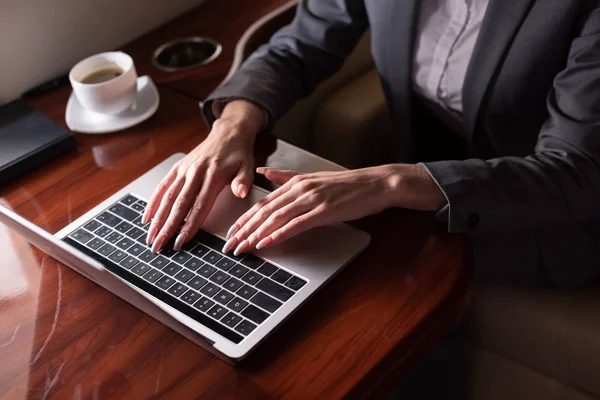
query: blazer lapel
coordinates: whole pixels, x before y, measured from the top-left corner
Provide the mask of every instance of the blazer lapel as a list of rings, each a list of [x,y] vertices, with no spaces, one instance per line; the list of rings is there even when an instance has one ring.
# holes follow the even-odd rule
[[[483,99],[494,75],[506,54],[513,39],[535,0],[490,0],[487,9],[476,45],[467,70],[463,87],[463,112],[467,133],[472,137],[477,121]]]

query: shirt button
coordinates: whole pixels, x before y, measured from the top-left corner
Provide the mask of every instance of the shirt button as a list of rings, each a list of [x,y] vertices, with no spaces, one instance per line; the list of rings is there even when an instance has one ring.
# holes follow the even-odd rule
[[[476,229],[478,225],[480,218],[478,214],[476,213],[471,213],[467,220],[467,225],[469,229]]]

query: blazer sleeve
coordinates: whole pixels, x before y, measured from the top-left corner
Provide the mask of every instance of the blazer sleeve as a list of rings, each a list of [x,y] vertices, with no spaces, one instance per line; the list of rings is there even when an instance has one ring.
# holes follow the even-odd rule
[[[274,35],[269,42],[252,54],[230,81],[212,93],[202,105],[202,112],[210,126],[215,120],[212,103],[217,100],[244,99],[261,107],[267,112],[270,122],[275,121],[291,108],[297,100],[311,93],[318,84],[338,70],[347,56],[353,49],[368,25],[363,0],[301,0],[298,5],[295,17],[291,24],[283,28]]]
[[[552,89],[547,98],[549,117],[541,129],[533,154],[523,158],[515,157],[502,157],[488,160],[444,161],[423,164],[437,183],[447,198],[449,204],[441,211],[447,215],[449,232],[499,231],[537,228],[552,224],[581,222],[600,215],[600,6],[592,10],[587,10],[570,48],[566,66],[555,78]]]

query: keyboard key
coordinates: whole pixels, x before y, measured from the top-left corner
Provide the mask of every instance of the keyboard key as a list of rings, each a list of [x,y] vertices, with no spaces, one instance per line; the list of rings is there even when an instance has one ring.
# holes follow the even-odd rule
[[[151,267],[148,265],[143,263],[139,263],[130,271],[134,273],[137,275],[141,276],[147,272]]]
[[[164,256],[165,257],[170,258],[178,252],[173,249],[172,248],[172,244],[171,246],[169,242],[166,246],[161,249],[160,254]]]
[[[239,281],[239,280],[234,278],[230,278],[223,286],[224,287],[232,292],[234,292],[238,290],[242,285],[243,287],[243,282]]]
[[[213,297],[220,289],[219,287],[214,284],[209,282],[200,290],[200,292],[208,297]]]
[[[140,216],[131,222],[138,227],[143,229],[145,227],[143,226],[149,225],[149,223],[145,224],[142,223],[142,217]]]
[[[207,278],[211,276],[216,270],[216,268],[210,265],[206,264],[205,264],[201,266],[196,272],[202,276]]]
[[[293,275],[288,272],[280,269],[275,273],[270,278],[277,282],[282,284],[286,282]]]
[[[145,236],[145,232],[141,229],[136,227],[133,227],[132,229],[127,232],[126,231],[126,236],[127,236],[135,240],[136,239],[140,237]]]
[[[226,308],[219,305],[214,305],[207,313],[208,315],[217,320],[221,319],[224,315],[228,312]]]
[[[284,302],[293,296],[294,292],[287,288],[273,281],[268,278],[265,278],[256,284],[257,288],[274,297]]]
[[[164,274],[157,270],[152,268],[152,269],[143,276],[144,279],[152,283],[161,278]]]
[[[109,211],[127,220],[128,221],[134,221],[139,215],[140,214],[133,210],[120,204],[116,204],[109,208]]]
[[[119,201],[122,203],[128,205],[130,205],[138,201],[140,199],[138,199],[132,195],[128,195]]]
[[[144,234],[137,238],[136,241],[141,244],[145,246],[147,246],[146,240],[147,236],[147,235],[145,232]]]
[[[139,212],[143,212],[145,208],[146,207],[138,203],[135,203],[130,206],[131,208]]]
[[[224,305],[230,302],[235,296],[229,292],[225,290],[221,290],[214,298],[216,301]]]
[[[213,251],[211,251],[203,257],[201,259],[212,264],[215,265],[222,257],[221,255]]]
[[[162,271],[171,276],[173,276],[182,269],[182,267],[176,264],[171,262],[167,266],[162,269]]]
[[[123,238],[123,235],[120,234],[115,232],[111,232],[105,239],[109,242],[114,244],[116,243]]]
[[[146,250],[146,251],[139,256],[139,257],[142,261],[149,262],[153,260],[153,259],[157,257],[157,255],[151,251],[150,250]]]
[[[114,251],[116,252],[111,253],[108,257],[110,260],[116,263],[118,263],[126,257],[127,255],[124,251],[118,250]]]
[[[102,226],[100,223],[94,220],[93,220],[84,225],[84,227],[85,229],[91,232],[95,232],[94,231]]]
[[[114,228],[116,230],[122,233],[126,233],[127,232],[134,227],[133,226],[133,225],[127,222],[123,221]]]
[[[137,264],[138,264],[138,260],[130,256],[127,256],[118,264],[127,269],[131,269],[132,268]]]
[[[135,242],[132,240],[128,238],[122,238],[122,239],[115,243],[115,245],[119,248],[123,250],[125,250],[132,246]]]
[[[173,286],[171,286],[168,290],[168,292],[176,297],[180,296],[188,290],[186,286],[181,283],[176,282]]]
[[[222,271],[216,271],[209,279],[209,280],[220,285],[222,285],[228,278],[229,280],[229,275]]]
[[[282,304],[282,303],[260,292],[258,292],[255,296],[250,299],[250,302],[272,313],[278,309]]]
[[[264,311],[263,311],[252,305],[250,305],[244,309],[241,313],[241,315],[258,324],[262,323],[262,322],[268,318],[269,314]]]
[[[94,236],[90,233],[82,229],[79,229],[71,234],[70,236],[78,242],[84,244],[94,238]]]
[[[195,247],[193,249],[189,250],[190,254],[191,254],[196,257],[201,258],[206,255],[209,251],[205,246],[199,244]]]
[[[137,256],[142,253],[146,250],[145,246],[142,245],[138,243],[134,243],[134,245],[128,248],[127,251],[128,253],[132,255]]]
[[[168,263],[169,265],[169,260],[166,258],[159,255],[154,260],[150,262],[150,265],[154,266],[156,268],[161,269],[167,265]]]
[[[292,276],[285,284],[285,286],[295,291],[296,291],[303,287],[306,283],[306,281],[298,277],[294,276]]]
[[[248,268],[247,268],[240,264],[237,264],[227,272],[231,273],[230,274],[238,278],[240,278],[246,274],[249,271]]]
[[[208,247],[219,252],[221,251],[225,244],[225,241],[205,231],[199,230],[194,237],[194,239]]]
[[[227,307],[236,312],[239,313],[249,304],[245,301],[238,297],[235,297],[234,299],[230,301],[227,305]]]
[[[98,236],[102,238],[111,233],[112,231],[111,229],[105,226],[101,226],[101,227],[97,229],[94,233]]]
[[[180,298],[184,301],[189,304],[194,304],[201,296],[196,292],[192,290],[189,290]]]
[[[183,265],[186,262],[191,258],[191,255],[184,252],[179,252],[170,258],[174,261],[178,263]]]
[[[191,258],[183,265],[190,270],[195,271],[205,263],[202,262],[198,259],[194,257]]]
[[[172,285],[176,283],[176,281],[172,278],[168,276],[164,276],[156,282],[156,286],[157,286],[165,290],[169,289]]]
[[[264,263],[264,261],[252,255],[246,255],[246,256],[241,262],[242,264],[251,269],[256,269]]]
[[[225,257],[224,257],[214,265],[218,266],[217,267],[225,271],[228,271],[231,267],[235,265],[235,261],[229,259]]]
[[[175,278],[184,283],[188,282],[191,278],[195,276],[194,273],[186,269],[183,269],[175,275]]]
[[[215,302],[205,297],[203,297],[193,305],[193,306],[203,312],[207,312],[215,303]]]
[[[239,294],[238,295],[245,299],[250,299],[256,292],[257,294],[257,290],[247,285],[245,285],[235,293]]]
[[[223,323],[227,326],[233,328],[243,319],[241,317],[231,312],[230,312],[222,318],[221,321]]]
[[[270,276],[274,274],[274,273],[278,271],[278,268],[273,265],[269,263],[265,263],[260,267],[259,267],[257,271],[266,276]]]
[[[113,246],[109,244],[106,244],[99,249],[98,248],[98,253],[99,253],[104,256],[109,256],[116,248]]]
[[[192,288],[196,290],[200,290],[208,281],[205,279],[199,276],[195,275],[191,280],[186,283]]]
[[[95,238],[88,242],[87,242],[86,246],[94,250],[96,250],[103,246],[105,243],[104,241],[98,238]]]
[[[147,202],[142,200],[138,200],[137,203],[138,204],[145,208],[147,207]]]
[[[234,329],[238,332],[245,336],[249,335],[257,326],[250,322],[251,321],[244,320],[238,324]]]
[[[107,212],[103,212],[103,213],[97,216],[96,219],[107,225],[111,227],[114,227],[119,224],[122,220],[118,217],[114,215]]]
[[[251,271],[242,277],[242,279],[243,281],[252,285],[256,284],[256,283],[262,279],[262,275],[259,274],[253,271]]]

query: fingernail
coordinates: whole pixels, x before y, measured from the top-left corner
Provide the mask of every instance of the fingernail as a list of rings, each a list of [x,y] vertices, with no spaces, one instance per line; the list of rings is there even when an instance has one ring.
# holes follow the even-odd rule
[[[268,236],[260,241],[256,246],[257,251],[259,249],[268,247],[273,241],[272,237],[270,236]]]
[[[241,198],[245,198],[248,192],[248,190],[247,186],[243,184],[239,184],[238,187],[238,194]]]
[[[225,254],[231,250],[237,243],[237,239],[238,240],[235,236],[230,238],[229,238],[227,242],[225,244],[222,250],[222,253],[226,253]]]
[[[142,224],[144,224],[148,222],[148,209],[147,207],[144,211],[142,218]]]
[[[236,256],[237,256],[245,250],[248,244],[248,240],[243,240],[237,247],[234,251],[233,255]]]
[[[261,174],[265,174],[265,173],[267,169],[268,168],[262,167],[258,167],[260,168],[256,168],[256,173]]]
[[[152,252],[157,253],[160,251],[163,245],[163,243],[166,239],[166,234],[164,233],[160,233],[154,242],[151,250]]]
[[[226,238],[228,241],[231,237],[232,236],[236,234],[240,227],[239,224],[235,223],[235,224],[231,226],[227,233]]]
[[[158,233],[157,230],[158,230],[156,225],[151,225],[149,230],[146,242],[149,245],[153,243],[155,239],[156,234]]]
[[[174,244],[173,249],[177,251],[180,251],[184,243],[187,238],[187,232],[181,232],[177,237]]]

